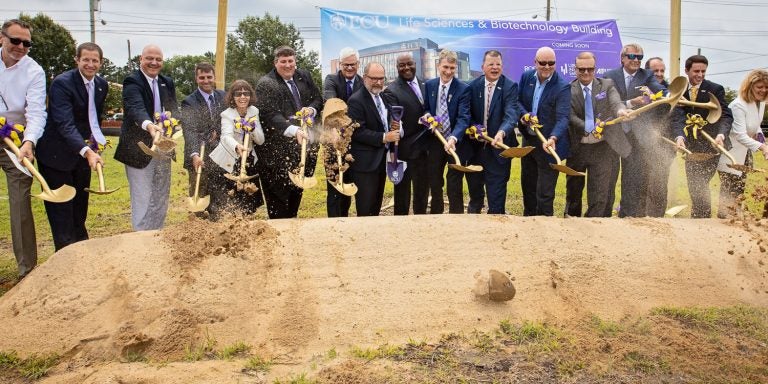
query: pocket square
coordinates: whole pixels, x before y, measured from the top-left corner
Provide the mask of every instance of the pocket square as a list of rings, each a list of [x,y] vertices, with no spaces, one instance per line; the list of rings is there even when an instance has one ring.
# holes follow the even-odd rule
[[[605,91],[601,92],[594,96],[596,100],[600,100],[605,99],[607,95]]]

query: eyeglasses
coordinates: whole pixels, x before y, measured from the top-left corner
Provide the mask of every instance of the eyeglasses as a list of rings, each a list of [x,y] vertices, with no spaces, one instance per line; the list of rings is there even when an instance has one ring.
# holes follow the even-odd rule
[[[590,67],[588,68],[576,68],[579,73],[590,73],[594,72],[595,68],[594,67]]]
[[[549,67],[554,67],[556,63],[555,61],[541,61],[537,60],[537,62],[540,66],[544,67],[551,66]]]
[[[385,81],[386,77],[377,77],[365,76],[369,79],[374,82],[381,82]]]
[[[235,92],[234,95],[236,97],[243,97],[247,96],[249,97],[251,96],[250,92],[246,91],[242,91],[238,92]]]
[[[12,37],[5,33],[2,33],[2,35],[8,38],[12,46],[13,45],[17,45],[22,44],[24,48],[28,48],[32,47],[32,41],[27,40],[23,40],[19,38],[16,38]]]
[[[643,54],[627,53],[628,54],[623,54],[623,56],[628,58],[630,60],[642,60],[644,56]]]
[[[358,65],[357,61],[356,63],[352,63],[350,64],[346,63],[342,63],[341,66],[345,68],[353,68],[357,66]]]

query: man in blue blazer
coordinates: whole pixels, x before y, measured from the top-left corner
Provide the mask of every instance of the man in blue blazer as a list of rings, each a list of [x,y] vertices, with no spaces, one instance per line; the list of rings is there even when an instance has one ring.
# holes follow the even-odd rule
[[[175,116],[178,109],[175,93],[175,87],[171,78],[160,74],[163,64],[163,52],[157,45],[150,45],[145,46],[140,57],[140,69],[135,71],[124,79],[122,95],[125,118],[121,128],[120,140],[115,151],[114,159],[125,164],[130,191],[132,228],[136,231],[159,229],[163,227],[169,202],[171,171],[171,160],[155,158],[144,153],[137,145],[139,141],[143,142],[147,147],[151,147],[154,133],[158,131],[162,132],[162,127],[155,123],[154,114],[169,111]]]
[[[106,141],[99,126],[108,89],[107,81],[97,74],[101,66],[103,58],[102,49],[94,43],[83,43],[77,47],[75,60],[78,67],[61,74],[54,79],[50,87],[47,123],[44,133],[38,143],[37,150],[40,171],[53,190],[65,184],[73,186],[77,193],[72,200],[62,203],[45,202],[46,211],[51,228],[56,251],[68,245],[88,238],[85,222],[87,217],[89,193],[83,190],[90,186],[91,170],[96,168],[96,163],[105,164],[98,152],[87,145],[86,140],[95,141],[103,145]]]
[[[424,101],[425,111],[434,116],[442,118],[444,122],[444,135],[454,148],[459,138],[463,137],[465,130],[469,125],[470,109],[468,85],[455,78],[458,58],[455,52],[448,50],[442,50],[439,56],[438,67],[439,77],[430,80],[425,83],[425,96]],[[431,196],[430,214],[442,214],[444,210],[443,189],[443,176],[448,159],[447,149],[437,137],[428,133],[427,142],[427,171]],[[464,213],[462,180],[465,173],[449,168],[447,172],[446,190],[449,203],[449,213]],[[462,140],[461,146],[478,145],[470,140]]]
[[[495,147],[499,143],[503,143],[514,148],[518,143],[514,130],[514,126],[519,116],[517,84],[502,74],[502,56],[500,52],[493,50],[488,50],[484,55],[482,68],[484,75],[475,79],[469,84],[471,125],[483,125],[487,130],[487,134],[493,138],[493,143],[483,143],[476,154],[476,158],[484,168],[482,178],[467,174],[470,197],[468,213],[479,213],[482,206],[483,183],[487,194],[489,214],[505,214],[506,186],[510,176],[511,159],[500,157],[501,150]],[[478,183],[478,178],[485,181]]]
[[[666,122],[658,124],[654,123],[653,113],[646,113],[631,121],[623,122],[621,126],[627,134],[632,150],[628,156],[621,158],[621,195],[619,217],[642,217],[647,216],[649,179],[649,169],[657,167],[657,160],[653,153],[658,141],[650,130],[659,130]],[[636,109],[648,103],[648,99],[641,92],[640,87],[646,86],[653,94],[666,89],[658,83],[652,71],[641,68],[641,62],[644,57],[642,47],[637,44],[627,44],[622,48],[621,59],[622,67],[607,71],[604,77],[613,80],[621,98],[627,108]],[[611,201],[616,200],[614,191]]]
[[[571,91],[569,83],[564,80],[556,70],[556,54],[550,47],[542,47],[537,50],[534,61],[535,69],[524,72],[521,77],[519,101],[522,126],[523,145],[535,147],[529,155],[521,159],[521,177],[524,211],[525,216],[541,215],[552,216],[555,189],[559,173],[548,165],[556,161],[544,148],[554,149],[560,158],[564,159],[569,156],[570,148],[568,128],[569,123]],[[531,116],[536,116],[541,127],[541,132],[548,141],[543,144],[527,122]]]

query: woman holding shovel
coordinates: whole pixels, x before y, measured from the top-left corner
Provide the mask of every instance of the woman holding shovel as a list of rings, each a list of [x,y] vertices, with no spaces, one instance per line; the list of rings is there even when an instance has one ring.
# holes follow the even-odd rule
[[[255,94],[253,87],[246,80],[235,80],[230,86],[225,98],[225,102],[229,107],[221,113],[221,139],[219,144],[208,156],[227,173],[219,175],[214,182],[215,187],[227,189],[230,198],[225,210],[229,209],[247,214],[252,213],[264,203],[259,188],[255,165],[258,159],[253,149],[253,145],[260,145],[264,143],[265,138],[259,119],[259,110],[254,106]]]

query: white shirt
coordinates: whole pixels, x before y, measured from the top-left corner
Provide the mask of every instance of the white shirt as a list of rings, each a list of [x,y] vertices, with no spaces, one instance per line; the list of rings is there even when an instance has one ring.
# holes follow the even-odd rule
[[[45,73],[41,66],[26,54],[20,61],[10,67],[6,67],[4,62],[0,59],[0,94],[5,104],[0,100],[0,115],[5,116],[8,121],[25,125],[24,141],[29,141],[36,145],[37,141],[42,135],[45,128],[47,115],[46,110],[46,90]],[[2,55],[2,48],[0,48],[0,55]]]

